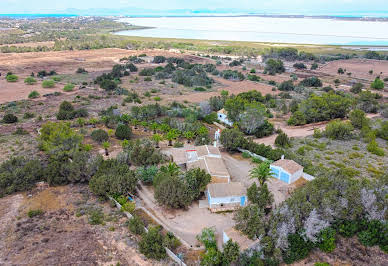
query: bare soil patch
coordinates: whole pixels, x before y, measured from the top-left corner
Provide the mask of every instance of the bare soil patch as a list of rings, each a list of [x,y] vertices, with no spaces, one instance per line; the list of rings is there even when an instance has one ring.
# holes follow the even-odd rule
[[[0,260],[0,265],[115,265],[119,263],[123,265],[163,265],[170,264],[166,261],[161,263],[147,259],[137,251],[136,237],[130,235],[125,225],[126,218],[120,213],[106,204],[98,202],[90,193],[87,186],[83,185],[49,188],[42,191],[32,191],[30,196],[23,194],[13,195],[0,199],[0,233],[1,237]],[[101,208],[105,214],[104,225],[89,225],[87,214],[82,215],[81,211],[88,208]],[[45,214],[30,218],[25,213],[32,209],[41,209]]]
[[[330,62],[319,68],[318,71],[335,76],[337,75],[338,68],[346,69],[346,71],[352,73],[351,77],[355,77],[358,78],[373,81],[378,74],[379,76],[382,71],[382,77],[388,77],[388,61],[381,60],[359,59],[352,59],[348,60],[338,60]],[[373,74],[369,74],[369,70],[373,70]]]

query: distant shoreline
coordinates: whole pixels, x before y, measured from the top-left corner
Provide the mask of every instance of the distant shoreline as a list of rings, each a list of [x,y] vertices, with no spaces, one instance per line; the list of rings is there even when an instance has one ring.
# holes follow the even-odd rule
[[[289,18],[312,19],[329,19],[349,21],[371,21],[388,22],[388,13],[386,17],[380,16],[366,16],[354,15],[356,16],[346,15],[342,16],[338,15],[296,15],[264,14],[227,14],[216,13],[212,14],[187,15],[159,14],[151,15],[137,14],[128,15],[120,14],[111,14],[113,15],[105,14],[101,15],[75,14],[0,14],[0,18],[48,18],[53,17],[57,18],[64,17],[84,17],[88,16],[95,17],[103,17],[126,18],[160,18],[164,17],[171,18],[184,18],[207,17],[251,17],[274,18]]]

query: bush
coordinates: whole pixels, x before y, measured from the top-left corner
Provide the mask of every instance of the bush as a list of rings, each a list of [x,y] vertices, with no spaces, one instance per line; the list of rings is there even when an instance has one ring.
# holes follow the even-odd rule
[[[372,82],[371,87],[373,89],[380,90],[384,89],[384,82],[378,77]]]
[[[121,210],[122,211],[128,212],[129,213],[133,213],[136,207],[136,204],[133,202],[128,202],[130,201],[126,202],[122,205]]]
[[[350,90],[352,93],[357,94],[361,92],[363,88],[363,84],[361,83],[357,83],[353,84],[351,89]]]
[[[237,151],[238,148],[241,148],[244,142],[245,138],[243,133],[237,129],[226,129],[221,132],[221,134],[220,141],[224,148],[228,150],[229,151]]]
[[[132,131],[130,127],[128,125],[124,124],[119,124],[116,129],[115,134],[116,137],[121,140],[127,139],[128,140],[130,139],[132,135]]]
[[[285,70],[283,62],[281,60],[269,59],[268,59],[265,67],[264,72],[270,75],[275,75],[276,73],[280,73],[278,74],[285,72]]]
[[[41,97],[40,96],[39,92],[38,92],[34,90],[35,91],[30,92],[28,96],[29,99],[33,99]]]
[[[295,63],[293,66],[294,68],[299,69],[306,69],[306,65],[303,63]]]
[[[152,68],[146,68],[142,69],[139,73],[140,76],[151,76],[155,74],[155,70]]]
[[[192,197],[188,193],[188,188],[186,184],[179,177],[175,176],[171,176],[164,179],[156,186],[155,191],[155,195],[154,193],[155,198],[159,203],[171,208],[186,208],[190,205],[192,201]]]
[[[206,89],[202,87],[198,87],[194,88],[194,91],[200,91],[201,92],[206,91]]]
[[[139,243],[139,248],[140,252],[146,256],[148,258],[156,259],[157,260],[164,259],[166,256],[166,251],[163,245],[163,236],[160,231],[161,231],[161,229],[158,225],[158,227],[150,226],[148,230],[149,230],[148,233],[143,233],[142,238],[142,239]]]
[[[178,238],[176,238],[172,232],[168,232],[165,237],[163,241],[163,245],[169,249],[171,250],[175,250],[177,247],[181,245],[181,244]]]
[[[383,242],[382,240],[386,238],[387,238],[387,236],[383,234],[384,226],[381,222],[376,220],[371,220],[373,221],[367,222],[366,229],[358,233],[358,238],[361,243],[366,246],[373,246],[379,244],[379,242]],[[387,242],[387,240],[384,241]]]
[[[318,245],[321,250],[325,252],[333,252],[336,247],[335,240],[336,242],[335,235],[336,237],[336,232],[334,229],[330,228],[325,228],[327,229],[322,230],[319,237],[320,239],[319,243]]]
[[[38,216],[44,215],[42,214],[44,213],[41,209],[38,209],[34,210],[29,210],[27,213],[28,217],[31,218]]]
[[[27,77],[24,81],[24,83],[28,85],[32,85],[37,83],[36,79],[35,79],[32,77]]]
[[[11,75],[7,75],[6,78],[7,82],[17,82],[19,78],[17,78],[19,77],[13,74],[9,74]]]
[[[278,87],[279,90],[282,91],[292,91],[296,88],[295,87],[292,80],[287,80],[289,81],[283,81]]]
[[[0,197],[12,193],[21,191],[25,191],[34,187],[36,182],[43,180],[44,174],[44,169],[39,160],[29,160],[22,157],[16,157],[3,162],[0,166]]]
[[[353,126],[348,122],[334,121],[330,121],[332,122],[328,123],[324,132],[326,136],[327,137],[333,139],[348,139],[351,137],[351,133],[353,130]]]
[[[133,233],[138,235],[142,235],[145,231],[144,227],[144,223],[142,221],[137,215],[133,215],[133,218],[129,220],[129,230]]]
[[[10,113],[8,114],[6,114],[3,118],[2,120],[4,124],[5,123],[9,124],[18,122],[18,117],[17,117],[14,115]]]
[[[87,71],[83,68],[82,69],[81,67],[77,69],[76,73],[79,74],[85,74],[89,72]]]
[[[139,167],[136,172],[139,180],[140,180],[145,184],[149,185],[153,183],[153,180],[156,175],[158,172],[158,168],[155,166],[150,166],[148,167]]]
[[[322,83],[320,79],[314,76],[312,76],[314,77],[306,78],[300,82],[301,87],[302,86],[309,87],[322,87],[323,84]]]
[[[156,64],[163,63],[167,60],[166,59],[164,56],[155,56],[153,60],[153,63],[158,63]]]
[[[99,209],[94,209],[89,212],[89,224],[94,225],[100,225],[104,223],[104,213]]]
[[[101,129],[96,129],[98,130],[94,130],[91,134],[91,138],[95,141],[99,143],[104,143],[102,142],[108,141],[109,137],[108,133],[105,131]]]
[[[42,83],[42,87],[45,88],[54,88],[55,86],[55,82],[52,80],[44,80]]]
[[[73,91],[73,90],[75,86],[74,84],[68,83],[70,84],[66,84],[63,89],[66,93],[67,92]]]
[[[306,258],[313,247],[313,245],[310,241],[306,241],[298,234],[292,234],[288,235],[288,240],[289,246],[287,250],[283,253],[283,259],[285,263],[290,264],[299,260]]]
[[[368,120],[366,116],[364,111],[357,109],[356,109],[351,112],[350,111],[349,117],[351,124],[356,128],[361,129],[365,124],[367,127],[368,123]]]
[[[381,148],[379,148],[377,143],[376,140],[372,140],[367,146],[367,150],[372,153],[379,156],[384,156],[385,154],[384,150]]]
[[[275,145],[278,146],[279,146],[284,148],[290,146],[290,140],[288,136],[283,132],[282,132],[276,137],[275,141]]]

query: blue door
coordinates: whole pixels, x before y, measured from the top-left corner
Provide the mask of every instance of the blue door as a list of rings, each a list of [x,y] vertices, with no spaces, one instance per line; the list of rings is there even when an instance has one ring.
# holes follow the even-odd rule
[[[240,205],[243,206],[245,206],[245,196],[242,196],[241,199]]]
[[[281,172],[280,179],[281,180],[287,183],[289,183],[289,174],[285,173],[286,172]]]

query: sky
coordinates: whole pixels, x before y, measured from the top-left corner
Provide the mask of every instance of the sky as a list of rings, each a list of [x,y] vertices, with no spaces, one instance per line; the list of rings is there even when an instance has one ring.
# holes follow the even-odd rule
[[[100,9],[105,9],[104,13],[146,13],[151,10],[155,10],[159,12],[170,10],[187,9],[192,9],[196,10],[203,9],[220,9],[237,12],[273,13],[294,14],[323,14],[354,13],[358,14],[375,13],[388,13],[388,7],[385,0],[280,0],[236,0],[232,1],[218,0],[146,0],[76,0],[0,0],[1,4],[0,13],[4,14],[21,13],[64,13],[67,11],[86,10],[91,13],[96,12],[104,12]]]

